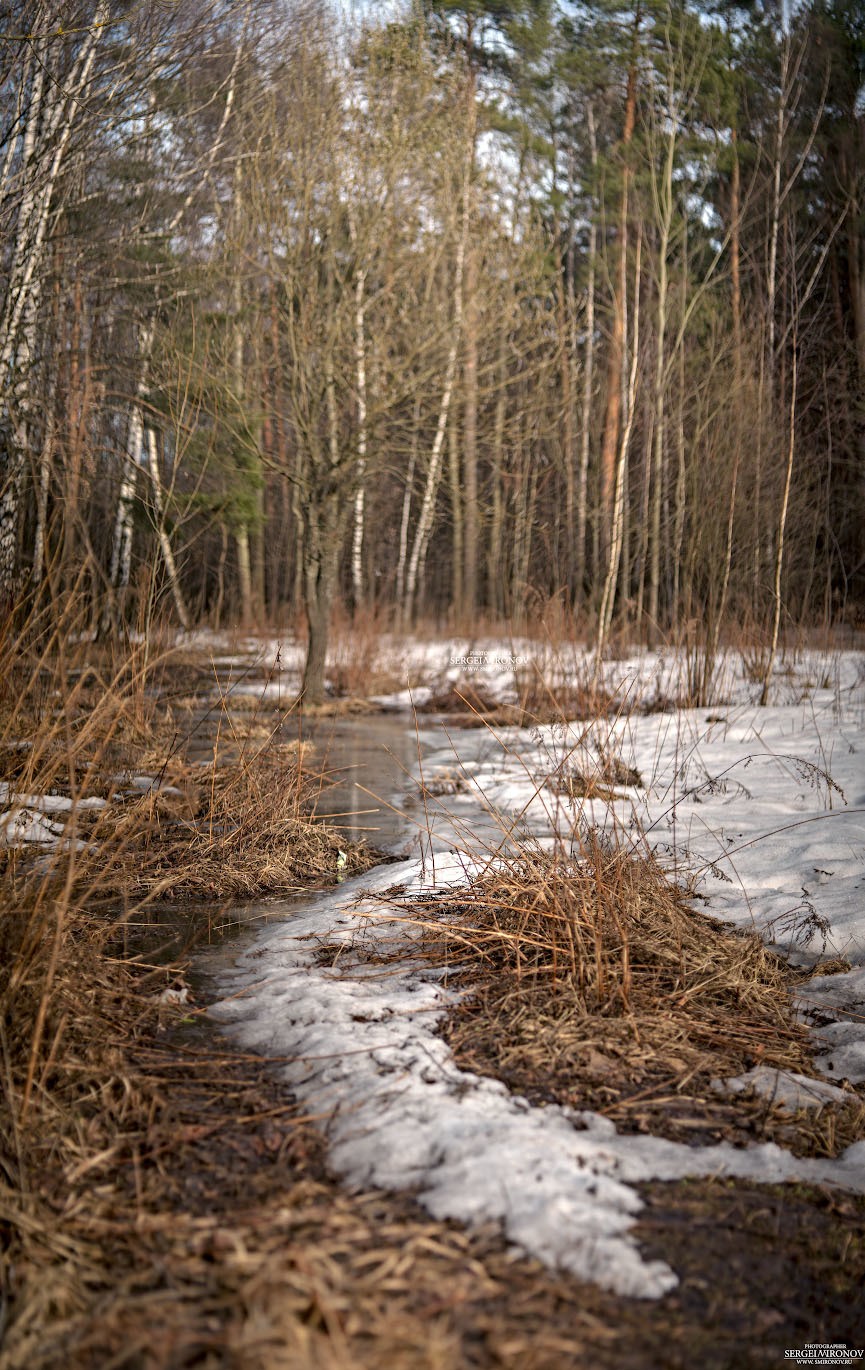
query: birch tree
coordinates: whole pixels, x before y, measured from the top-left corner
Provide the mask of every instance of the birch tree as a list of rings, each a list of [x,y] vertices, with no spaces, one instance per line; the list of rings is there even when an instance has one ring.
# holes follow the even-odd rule
[[[23,74],[4,133],[5,154],[0,180],[0,209],[9,245],[0,318],[0,441],[4,447],[0,459],[0,594],[8,603],[14,599],[18,581],[18,548],[22,490],[29,455],[37,449],[37,327],[48,271],[51,226],[56,207],[56,197],[72,137],[91,114],[90,91],[95,55],[111,16],[108,0],[99,0],[67,37],[64,26],[68,11],[65,5],[40,4],[32,14],[29,30],[21,39]],[[38,482],[40,491],[44,488],[47,448],[43,445]],[[44,552],[44,519],[37,554],[39,573]]]

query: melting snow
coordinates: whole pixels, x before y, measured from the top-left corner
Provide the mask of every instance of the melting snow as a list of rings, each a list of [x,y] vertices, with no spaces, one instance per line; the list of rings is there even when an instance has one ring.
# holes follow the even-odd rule
[[[440,970],[409,959],[382,969],[369,955],[412,935],[409,926],[382,915],[381,905],[358,896],[400,883],[410,888],[464,882],[473,874],[470,860],[442,855],[440,835],[434,860],[387,867],[317,899],[242,955],[214,1013],[245,1046],[291,1058],[285,1073],[300,1098],[331,1117],[327,1129],[332,1168],[351,1183],[413,1190],[433,1215],[471,1222],[497,1220],[516,1247],[627,1296],[658,1297],[677,1282],[669,1266],[643,1258],[629,1230],[641,1205],[633,1183],[695,1176],[734,1176],[768,1183],[790,1180],[831,1183],[865,1194],[865,1141],[852,1145],[836,1160],[800,1160],[773,1143],[741,1149],[725,1144],[695,1148],[647,1136],[618,1136],[612,1123],[597,1114],[531,1106],[499,1083],[459,1070],[436,1029],[451,999]],[[854,969],[810,982],[798,1005],[826,1048],[816,1065],[836,1080],[865,1081],[865,712],[860,661],[849,657],[802,665],[822,686],[781,677],[781,702],[763,710],[752,705],[746,681],[730,678],[725,708],[638,716],[586,726],[503,730],[499,743],[485,730],[456,734],[445,747],[441,729],[424,729],[425,773],[457,766],[476,792],[444,798],[456,828],[478,829],[477,795],[543,840],[576,838],[583,824],[614,824],[626,840],[648,841],[676,868],[697,878],[711,914],[757,931],[807,966],[824,953],[846,956]],[[556,764],[581,761],[599,745],[614,750],[645,779],[645,789],[627,788],[608,804],[556,796],[542,781]],[[724,1087],[765,1089],[789,1102],[850,1095],[818,1080],[752,1071]],[[657,658],[645,658],[632,666],[640,689],[661,691],[666,681]]]

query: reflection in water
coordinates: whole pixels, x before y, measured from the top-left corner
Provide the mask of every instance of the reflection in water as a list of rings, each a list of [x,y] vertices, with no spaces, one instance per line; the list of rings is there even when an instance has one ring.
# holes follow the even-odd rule
[[[392,855],[429,857],[435,853],[453,850],[495,850],[507,839],[507,826],[488,812],[468,785],[454,793],[438,788],[422,797],[418,776],[462,775],[462,762],[470,769],[494,755],[500,746],[486,729],[450,730],[449,719],[426,718],[417,732],[407,715],[385,715],[350,719],[323,719],[306,726],[303,735],[315,743],[314,765],[322,767],[337,784],[322,793],[316,812],[356,840],[361,839]],[[433,757],[431,772],[424,758]]]
[[[402,808],[404,793],[413,787],[412,775],[417,771],[418,741],[409,719],[405,716],[386,715],[348,719],[321,719],[305,723],[303,733],[315,746],[314,765],[325,770],[334,785],[322,791],[317,806],[317,814],[330,820],[353,840],[364,839],[372,846],[391,853],[403,854],[412,835]]]

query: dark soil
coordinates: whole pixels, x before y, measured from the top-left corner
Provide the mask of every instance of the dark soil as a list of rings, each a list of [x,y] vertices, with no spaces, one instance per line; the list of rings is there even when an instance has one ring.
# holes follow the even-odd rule
[[[634,1231],[645,1255],[665,1258],[680,1275],[680,1286],[649,1316],[654,1329],[663,1333],[663,1343],[646,1363],[667,1367],[738,1367],[771,1365],[783,1361],[785,1352],[812,1343],[846,1342],[850,1349],[865,1349],[865,1199],[825,1188],[794,1186],[763,1187],[728,1181],[652,1184],[641,1189],[648,1205]]]

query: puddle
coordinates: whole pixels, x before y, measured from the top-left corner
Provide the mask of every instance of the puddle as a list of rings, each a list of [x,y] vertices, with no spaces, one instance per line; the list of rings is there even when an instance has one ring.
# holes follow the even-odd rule
[[[315,745],[314,765],[322,767],[337,784],[323,791],[317,805],[317,814],[340,829],[352,840],[366,840],[370,845],[393,855],[407,855],[413,840],[411,826],[403,809],[405,798],[415,787],[414,777],[418,767],[418,738],[407,715],[377,715],[340,719],[322,719],[305,722],[301,735]]]
[[[501,746],[486,730],[460,730],[450,742],[450,719],[425,718],[417,730],[409,714],[392,714],[306,720],[296,733],[316,746],[312,764],[323,769],[335,784],[321,791],[316,814],[338,828],[351,840],[363,840],[395,859],[431,859],[434,879],[436,855],[454,851],[496,849],[507,837],[501,823],[485,811],[475,793],[438,794],[424,800],[417,781],[421,773],[425,780],[442,773],[459,774],[462,761],[468,770],[492,766]],[[230,970],[262,928],[298,915],[323,896],[320,889],[282,897],[270,897],[213,911],[214,944],[195,953],[195,973],[209,979]],[[376,874],[375,868],[359,879],[359,888]]]
[[[314,765],[323,769],[334,783],[321,792],[316,810],[318,817],[338,828],[350,840],[362,840],[392,857],[412,857],[420,851],[420,831],[409,815],[411,794],[416,791],[419,740],[408,715],[392,715],[306,720],[297,734],[315,745]],[[228,907],[213,914],[214,944],[196,952],[192,979],[209,980],[231,969],[262,927],[289,919],[322,897],[319,889],[300,894],[262,899]]]

